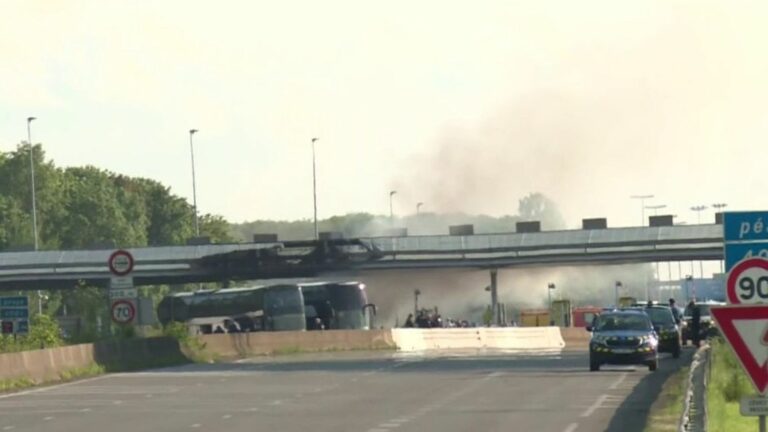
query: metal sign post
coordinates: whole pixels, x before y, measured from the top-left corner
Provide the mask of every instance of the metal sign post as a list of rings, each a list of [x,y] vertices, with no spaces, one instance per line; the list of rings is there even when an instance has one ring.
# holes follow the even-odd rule
[[[134,259],[131,253],[125,250],[117,250],[112,253],[108,260],[108,265],[112,276],[109,283],[109,298],[111,315],[113,322],[122,325],[128,325],[134,323],[136,316],[138,291],[134,286],[134,281],[130,274],[134,268]]]

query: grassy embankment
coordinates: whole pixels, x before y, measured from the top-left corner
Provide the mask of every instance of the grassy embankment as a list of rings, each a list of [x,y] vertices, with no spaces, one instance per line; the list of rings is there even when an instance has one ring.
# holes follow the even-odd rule
[[[707,396],[708,414],[708,430],[712,432],[719,432],[723,431],[732,432],[752,432],[758,429],[757,417],[742,417],[739,410],[739,402],[742,397],[756,394],[752,385],[732,351],[720,338],[716,338],[711,341],[712,349],[712,367]]]

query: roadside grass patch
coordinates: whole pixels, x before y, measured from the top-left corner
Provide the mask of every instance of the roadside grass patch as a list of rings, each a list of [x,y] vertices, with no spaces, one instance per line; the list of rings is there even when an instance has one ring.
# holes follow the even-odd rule
[[[752,432],[757,430],[757,417],[747,417],[741,416],[739,406],[740,399],[745,396],[754,395],[755,393],[750,381],[743,371],[741,366],[729,347],[721,338],[714,338],[711,342],[712,349],[711,354],[711,374],[707,392],[708,420],[708,430],[714,432],[726,431],[731,432]]]
[[[690,367],[683,367],[678,371],[667,379],[662,388],[661,392],[652,406],[644,432],[655,432],[676,431],[683,411],[684,399]]]

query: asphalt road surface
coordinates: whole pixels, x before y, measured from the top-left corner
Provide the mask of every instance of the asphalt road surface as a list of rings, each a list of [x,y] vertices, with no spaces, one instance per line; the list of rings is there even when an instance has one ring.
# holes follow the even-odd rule
[[[555,432],[592,431],[642,431],[648,411],[664,380],[682,365],[690,363],[690,349],[678,361],[664,356],[657,372],[651,373],[644,367],[605,367],[601,372],[589,373],[586,352],[558,352],[530,354],[471,352],[430,355],[410,355],[391,353],[343,353],[287,356],[282,358],[258,359],[230,364],[194,365],[144,372],[114,374],[67,384],[0,396],[0,431],[155,432],[169,431],[386,432],[550,431]]]

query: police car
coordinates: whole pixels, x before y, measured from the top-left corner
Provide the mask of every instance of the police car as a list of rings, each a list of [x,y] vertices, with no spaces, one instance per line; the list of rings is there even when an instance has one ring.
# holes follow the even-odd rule
[[[593,333],[590,342],[590,371],[598,371],[603,364],[640,364],[648,366],[650,371],[655,371],[658,366],[658,350],[659,340],[649,316],[642,310],[634,309],[621,309],[617,310],[606,311],[596,318],[592,325],[586,328]]]

